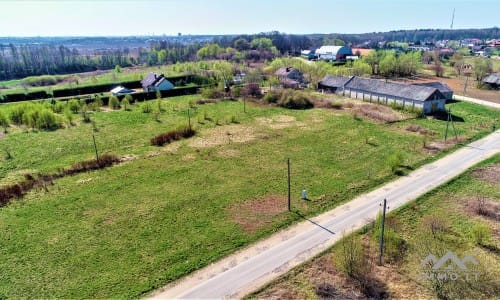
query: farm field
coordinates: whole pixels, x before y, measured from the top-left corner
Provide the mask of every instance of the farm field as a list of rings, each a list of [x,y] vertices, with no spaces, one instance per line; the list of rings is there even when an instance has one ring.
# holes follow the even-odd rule
[[[327,251],[291,271],[260,290],[248,296],[247,299],[278,299],[289,298],[298,299],[351,298],[359,299],[380,298],[411,299],[415,298],[424,299],[446,298],[453,299],[491,299],[497,297],[500,292],[498,278],[500,267],[498,256],[499,243],[498,209],[500,205],[500,155],[496,155],[453,180],[389,214],[386,219],[386,234],[385,262],[383,266],[376,265],[378,257],[377,233],[380,229],[379,223],[369,225],[357,232],[349,234]],[[467,254],[472,255],[479,263],[476,267],[471,263],[466,265],[469,272],[478,272],[477,278],[464,276],[458,270],[458,279],[441,281],[431,280],[421,275],[427,271],[421,264],[422,260],[431,253],[440,259],[447,251],[451,251],[461,258]],[[362,249],[364,266],[357,266],[353,276],[347,276],[342,258],[352,241]],[[394,248],[394,244],[399,244],[400,248]]]
[[[137,103],[129,111],[108,109],[90,114],[94,124],[77,121],[75,126],[53,131],[35,131],[14,127],[1,138],[1,147],[8,150],[12,157],[0,156],[0,185],[14,183],[23,178],[24,174],[51,173],[80,161],[95,157],[91,133],[95,130],[98,152],[115,154],[123,157],[123,162],[114,167],[59,179],[45,191],[35,191],[0,209],[0,267],[3,271],[0,283],[0,297],[75,298],[137,297],[175,280],[291,223],[299,220],[299,215],[286,213],[286,158],[292,160],[292,180],[293,208],[308,216],[327,210],[396,177],[387,162],[395,154],[403,157],[398,166],[402,174],[443,154],[436,150],[447,123],[441,120],[408,117],[405,121],[386,124],[352,114],[356,107],[371,104],[362,103],[340,110],[328,109],[290,110],[247,102],[245,114],[242,101],[219,101],[214,104],[196,105],[201,96],[185,96],[160,100],[163,111],[158,117],[143,112]],[[460,140],[476,139],[487,134],[498,117],[498,112],[473,104],[457,102],[449,105],[457,119],[455,123]],[[161,147],[150,146],[150,138],[188,123],[188,107],[196,136]],[[299,201],[300,191],[306,187],[311,202]],[[407,131],[411,126],[429,135]],[[1,105],[0,110],[9,110],[11,105]],[[352,102],[335,97],[333,101]],[[433,138],[436,145],[429,148]]]

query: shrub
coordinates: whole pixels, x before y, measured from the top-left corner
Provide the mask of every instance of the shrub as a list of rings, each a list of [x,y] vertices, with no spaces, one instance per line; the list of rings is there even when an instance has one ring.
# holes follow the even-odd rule
[[[6,133],[7,131],[7,127],[9,127],[10,123],[10,121],[7,115],[2,111],[0,111],[0,126],[4,128],[4,132]]]
[[[109,104],[108,106],[114,109],[118,109],[120,108],[120,104],[119,100],[116,96],[112,95],[113,96],[110,96],[109,100]]]
[[[404,156],[403,152],[399,151],[397,151],[388,156],[388,157],[386,161],[391,170],[392,173],[396,174],[399,172],[399,168],[402,164],[404,160]]]
[[[73,114],[77,114],[80,110],[80,103],[75,99],[71,99],[67,104],[69,108],[73,113]]]
[[[68,169],[64,170],[64,175],[71,175],[88,171],[100,169],[111,166],[116,163],[120,162],[120,158],[114,155],[108,154],[100,156],[98,160],[94,159],[80,162],[74,164]]]
[[[491,236],[491,232],[488,226],[483,224],[475,224],[471,229],[471,234],[474,242],[479,245],[485,245],[489,240]]]
[[[174,141],[179,140],[183,138],[188,138],[194,136],[196,132],[195,131],[194,129],[188,127],[184,127],[179,129],[178,129],[161,134],[151,139],[151,143],[152,145],[161,146],[168,144]]]
[[[123,98],[121,102],[121,106],[122,106],[124,110],[129,110],[130,103],[128,99],[127,98],[126,96],[125,98]],[[127,96],[129,96],[128,94]]]
[[[141,109],[143,113],[151,113],[152,110],[151,105],[149,102],[145,102],[141,105]]]
[[[39,113],[38,115],[38,119],[36,121],[36,127],[39,129],[56,129],[60,127],[61,127],[61,125],[60,118],[51,111],[50,111],[46,109],[42,109]]]
[[[52,107],[53,112],[56,113],[62,113],[64,109],[64,104],[60,101],[56,101]]]
[[[258,97],[262,95],[262,92],[259,84],[255,83],[250,83],[246,85],[245,86],[243,90],[243,94],[247,96]]]
[[[210,99],[214,99],[218,98],[219,94],[216,88],[207,87],[201,89],[201,96],[204,98]]]
[[[101,96],[97,95],[95,98],[95,99],[92,106],[93,106],[93,110],[95,111],[99,111],[101,106],[103,106],[103,102]]]
[[[23,122],[23,116],[25,113],[27,109],[27,105],[25,104],[21,104],[19,105],[14,105],[10,110],[10,119],[13,123],[17,125],[21,125]]]
[[[277,103],[280,97],[280,95],[278,93],[274,92],[269,92],[265,94],[263,98],[264,103],[270,104],[273,103]]]
[[[280,98],[278,101],[278,105],[285,108],[294,109],[308,109],[313,107],[313,103],[308,95],[299,91],[289,90],[282,93]]]

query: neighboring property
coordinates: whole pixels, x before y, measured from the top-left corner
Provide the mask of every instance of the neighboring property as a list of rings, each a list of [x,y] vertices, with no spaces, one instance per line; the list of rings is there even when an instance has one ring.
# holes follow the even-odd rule
[[[151,73],[147,76],[147,77],[142,80],[141,83],[145,92],[161,91],[165,90],[169,90],[174,88],[174,85],[169,81],[165,78],[163,74]]]
[[[446,97],[436,88],[428,86],[416,85],[411,85],[396,83],[392,83],[374,79],[365,78],[354,76],[350,77],[334,76],[326,76],[317,87],[334,92],[353,98],[376,103],[388,105],[394,104],[406,108],[417,108],[422,109],[423,113],[427,114],[445,110]]]
[[[305,58],[309,60],[314,60],[318,58],[316,54],[316,49],[312,49],[308,50],[302,50],[301,53],[301,57]]]
[[[317,49],[315,53],[319,60],[336,61],[345,61],[347,56],[353,56],[353,53],[351,48],[347,46],[323,46],[318,49]]]
[[[326,75],[318,84],[318,89],[334,93],[339,93],[343,91],[345,86],[353,77],[336,76],[330,75]]]
[[[438,89],[443,95],[446,99],[447,100],[452,100],[453,98],[453,91],[446,83],[442,82],[426,82],[422,83],[417,83],[413,85],[415,85],[431,87]]]
[[[500,73],[493,73],[491,74],[482,80],[482,82],[488,85],[493,89],[499,89],[500,85]]]
[[[110,91],[112,94],[117,96],[122,95],[133,93],[135,91],[126,88],[122,86],[117,86]]]
[[[307,84],[302,73],[299,71],[293,68],[289,67],[280,67],[275,73],[279,80],[281,85],[286,88],[298,88],[305,87]]]

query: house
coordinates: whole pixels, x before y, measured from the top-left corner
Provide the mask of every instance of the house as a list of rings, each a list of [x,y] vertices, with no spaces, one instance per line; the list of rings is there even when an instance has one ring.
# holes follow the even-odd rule
[[[411,85],[396,83],[391,83],[383,81],[354,76],[351,80],[348,81],[344,87],[343,94],[356,99],[368,100],[372,102],[382,103],[387,105],[392,104],[398,105],[404,108],[410,107],[422,109],[423,113],[427,114],[445,110],[446,97],[436,88],[427,86]]]
[[[306,82],[304,79],[303,74],[299,71],[293,68],[289,67],[280,67],[275,73],[279,80],[281,85],[284,87],[289,88],[300,88],[306,86]]]
[[[453,91],[446,83],[440,82],[426,82],[422,83],[417,83],[413,85],[415,85],[431,87],[438,89],[441,93],[446,99],[447,100],[452,100],[453,98]]]
[[[482,82],[488,85],[493,89],[499,89],[500,85],[500,73],[493,73],[491,74],[482,80]]]
[[[117,96],[122,95],[133,93],[135,91],[126,88],[122,86],[117,86],[110,91],[113,95]]]
[[[343,61],[345,60],[347,56],[353,56],[352,50],[350,47],[346,46],[323,46],[316,50],[316,55],[320,60],[335,61]]]
[[[151,73],[148,76],[141,81],[142,86],[144,91],[147,92],[161,91],[165,90],[169,90],[174,88],[174,85],[169,81],[165,78],[163,74]]]
[[[326,75],[318,84],[318,89],[328,91],[334,93],[338,93],[343,91],[345,86],[354,76],[349,77],[339,76]]]

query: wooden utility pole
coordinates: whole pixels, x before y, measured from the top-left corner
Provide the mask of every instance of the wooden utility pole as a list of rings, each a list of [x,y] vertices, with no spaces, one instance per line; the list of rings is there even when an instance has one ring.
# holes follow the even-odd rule
[[[458,136],[457,138],[456,130],[454,125],[453,120],[451,113],[451,108],[446,112],[448,113],[446,126],[445,137],[445,141],[446,143],[448,133],[449,123],[453,124],[452,125],[453,132],[455,137],[455,140],[458,141]]]
[[[190,110],[189,107],[187,111],[188,117],[188,124],[190,130],[191,128],[191,119],[190,114]]]
[[[383,204],[383,210],[381,226],[380,245],[379,251],[380,249],[378,263],[380,265],[382,265],[383,246],[384,242],[384,235],[385,223],[386,205],[387,202],[385,198]]]
[[[291,211],[291,183],[290,166],[290,158],[287,159],[288,173],[288,211]]]

